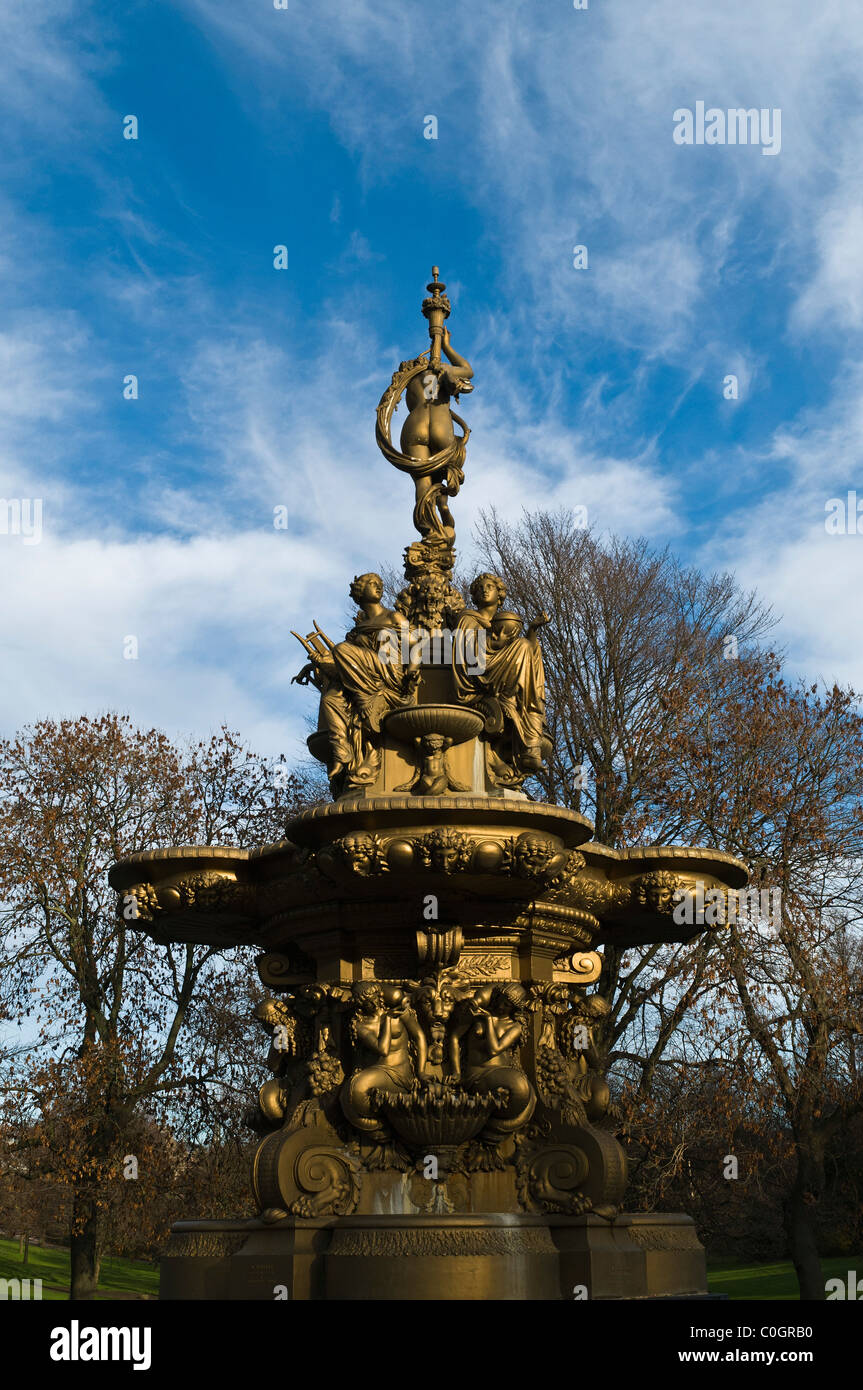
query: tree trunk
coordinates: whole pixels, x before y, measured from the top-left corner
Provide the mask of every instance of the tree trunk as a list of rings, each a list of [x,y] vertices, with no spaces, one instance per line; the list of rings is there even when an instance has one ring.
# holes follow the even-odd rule
[[[100,1220],[98,1208],[93,1199],[77,1192],[73,1202],[72,1225],[70,1243],[70,1300],[94,1300],[99,1277],[101,1259]]]
[[[26,1265],[29,1261],[29,1232],[25,1233],[21,1233],[19,1239],[19,1262]]]
[[[818,1232],[817,1220],[824,1182],[823,1159],[811,1139],[798,1136],[796,1140],[797,1170],[794,1182],[783,1204],[783,1224],[799,1285],[800,1300],[824,1300],[826,1296],[824,1279],[819,1257],[817,1236]]]

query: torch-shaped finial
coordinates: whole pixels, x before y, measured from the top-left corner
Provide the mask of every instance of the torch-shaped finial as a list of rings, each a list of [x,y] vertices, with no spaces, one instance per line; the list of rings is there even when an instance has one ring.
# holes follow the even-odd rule
[[[423,315],[428,319],[431,344],[429,359],[430,364],[439,364],[441,360],[441,342],[444,322],[450,313],[451,305],[445,293],[446,285],[438,279],[440,269],[436,266],[432,266],[432,281],[426,286],[430,297],[424,300],[422,307]]]

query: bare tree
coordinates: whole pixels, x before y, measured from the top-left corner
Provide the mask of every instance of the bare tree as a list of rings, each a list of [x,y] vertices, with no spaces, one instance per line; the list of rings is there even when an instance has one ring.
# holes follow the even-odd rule
[[[608,1065],[626,1069],[635,1109],[647,1106],[670,1065],[732,1066],[740,1100],[748,1098],[733,1030],[745,1029],[750,1076],[768,1108],[783,1115],[792,1139],[794,1174],[783,1203],[785,1232],[804,1298],[825,1297],[816,1244],[826,1145],[861,1107],[859,1037],[861,1026],[859,912],[863,783],[863,727],[853,692],[788,683],[779,656],[760,645],[775,621],[754,594],[743,593],[730,575],[702,575],[640,541],[599,540],[564,514],[526,514],[519,526],[506,526],[491,512],[480,521],[479,538],[487,563],[505,578],[512,603],[527,613],[543,607],[554,615],[544,641],[553,760],[542,782],[544,794],[593,815],[598,839],[617,846],[685,841],[730,850],[750,865],[758,888],[778,892],[779,920],[766,935],[756,913],[704,934],[693,947],[605,948],[599,990],[611,1007],[599,1044]],[[708,1057],[686,1045],[692,1021],[711,1042]]]

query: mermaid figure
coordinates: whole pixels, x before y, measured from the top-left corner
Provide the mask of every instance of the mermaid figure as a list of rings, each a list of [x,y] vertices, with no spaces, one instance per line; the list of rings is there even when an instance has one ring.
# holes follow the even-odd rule
[[[372,1136],[385,1134],[379,1115],[380,1093],[409,1091],[416,1075],[411,1043],[416,1054],[416,1071],[422,1071],[426,1065],[427,1045],[404,989],[399,985],[364,982],[354,986],[355,1013],[351,1026],[351,1040],[365,1064],[358,1067],[344,1084],[341,1094],[341,1107],[350,1124]]]
[[[463,1083],[468,1091],[483,1093],[506,1091],[507,1097],[504,1109],[489,1121],[485,1132],[490,1137],[500,1138],[521,1128],[532,1115],[536,1102],[536,1096],[526,1074],[516,1063],[516,1049],[523,1038],[526,1025],[527,992],[521,984],[514,982],[497,986],[485,985],[476,989],[464,1005],[466,1015],[454,1031],[454,1040],[466,1036],[466,1065],[462,1072]]]

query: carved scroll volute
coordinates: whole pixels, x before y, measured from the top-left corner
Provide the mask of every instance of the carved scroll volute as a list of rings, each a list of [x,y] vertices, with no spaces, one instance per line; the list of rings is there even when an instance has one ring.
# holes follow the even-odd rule
[[[356,1208],[360,1189],[359,1162],[339,1143],[338,1136],[327,1126],[319,1125],[289,1133],[283,1131],[268,1137],[258,1148],[253,1163],[253,1192],[261,1212],[281,1213],[302,1217],[351,1214]]]
[[[525,1142],[518,1145],[517,1170],[517,1186],[521,1202],[526,1210],[574,1215],[590,1212],[609,1217],[620,1209],[627,1183],[627,1164],[623,1149],[611,1134],[590,1125],[573,1129],[567,1141]]]
[[[304,984],[314,980],[315,975],[313,963],[298,955],[291,955],[270,951],[255,957],[259,977],[266,988],[276,991],[287,989],[297,984]]]
[[[580,950],[575,950],[569,960],[569,965],[576,976],[578,985],[585,985],[593,982],[600,977],[602,966],[602,959],[598,952],[587,952]]]
[[[591,1125],[578,1130],[575,1137],[575,1145],[587,1165],[587,1175],[578,1186],[592,1209],[599,1214],[610,1215],[619,1210],[626,1190],[628,1174],[626,1156],[621,1146],[611,1133]]]
[[[542,1148],[525,1160],[519,1172],[521,1198],[525,1205],[539,1211],[578,1215],[589,1209],[591,1202],[583,1189],[589,1174],[588,1159],[581,1148],[559,1144]]]

